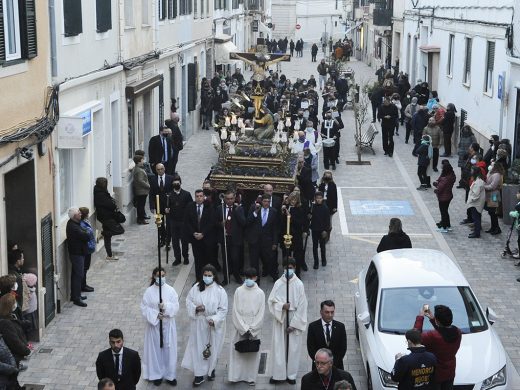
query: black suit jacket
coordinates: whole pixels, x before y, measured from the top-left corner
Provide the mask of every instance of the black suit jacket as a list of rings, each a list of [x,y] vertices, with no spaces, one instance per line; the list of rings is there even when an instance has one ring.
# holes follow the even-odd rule
[[[204,244],[211,244],[215,242],[216,219],[214,206],[208,202],[204,202],[200,222],[200,229],[199,226],[197,211],[197,206],[195,202],[188,205],[185,216],[184,227],[187,239],[193,243],[198,242],[193,235],[195,232],[202,233],[204,236],[202,240]]]
[[[171,193],[173,189],[173,176],[166,174],[165,173],[163,190],[161,192],[158,181],[159,179],[157,175],[152,176],[149,178],[150,186],[149,198],[150,206],[151,211],[156,209],[156,195],[159,195],[161,212],[164,216],[164,211],[167,205],[167,201],[168,199],[167,194]]]
[[[244,235],[244,229],[246,225],[246,218],[244,208],[240,205],[238,206],[234,205],[232,206],[231,221],[231,227],[230,231],[231,235],[232,245],[241,246],[243,245]],[[223,229],[222,225],[223,217],[222,205],[218,205],[216,208],[216,218],[218,226],[218,234],[219,242],[223,242]],[[226,205],[224,205],[224,213],[227,213]]]
[[[109,378],[113,380],[117,390],[135,390],[141,375],[141,361],[138,352],[124,346],[123,350],[122,373],[119,383],[117,380],[117,375],[112,351],[110,348],[99,353],[96,363],[96,369],[97,375],[100,380],[103,378]]]
[[[338,203],[337,187],[334,182],[330,182],[329,184],[328,182],[327,192],[327,196],[326,203],[328,207],[331,214],[333,214],[333,210],[336,209],[337,211]],[[323,182],[319,185],[318,189],[319,191],[324,192],[325,188],[325,183]]]
[[[327,348],[332,351],[334,359],[334,366],[340,369],[343,369],[343,359],[346,353],[347,347],[347,339],[345,327],[343,323],[334,320],[332,321],[331,338],[330,344],[327,346],[322,324],[320,319],[309,324],[307,336],[307,347],[308,353],[312,360],[314,360],[315,354],[320,348]],[[313,369],[315,368],[313,364]]]
[[[157,135],[150,138],[148,149],[148,155],[149,161],[155,173],[155,165],[163,162],[164,156],[164,150],[162,140],[162,135]],[[167,138],[166,140],[168,147],[168,159],[169,161],[172,157],[173,150],[172,145],[171,138]]]
[[[279,223],[278,211],[270,206],[268,217],[265,226],[262,226],[262,209],[259,210],[256,217],[254,216],[255,208],[255,204],[253,204],[250,209],[247,220],[246,238],[249,243],[253,245],[260,243],[267,245],[273,245],[278,243]]]
[[[301,390],[309,390],[324,389],[323,384],[321,379],[317,371],[311,371],[303,376],[301,382]],[[342,380],[348,381],[351,385],[353,390],[357,390],[353,379],[350,373],[333,367],[332,372],[331,379],[329,383],[329,389],[334,389],[334,384]]]

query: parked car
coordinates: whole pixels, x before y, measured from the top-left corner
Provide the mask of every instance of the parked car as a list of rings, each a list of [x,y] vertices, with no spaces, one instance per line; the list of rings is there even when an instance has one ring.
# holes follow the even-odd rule
[[[412,327],[423,304],[429,304],[432,311],[435,305],[442,304],[450,307],[453,313],[453,324],[461,329],[462,335],[461,345],[457,355],[456,377],[454,383],[456,390],[467,390],[510,389],[506,367],[506,353],[498,336],[491,326],[497,317],[489,307],[484,313],[469,284],[458,267],[450,258],[440,251],[427,249],[399,249],[381,252],[373,257],[369,263],[359,274],[357,289],[355,296],[355,327],[368,380],[368,390],[397,388],[397,384],[391,380],[390,374],[395,362],[395,356],[398,352],[406,353],[405,332]],[[424,323],[424,331],[432,329],[431,323],[427,319]]]

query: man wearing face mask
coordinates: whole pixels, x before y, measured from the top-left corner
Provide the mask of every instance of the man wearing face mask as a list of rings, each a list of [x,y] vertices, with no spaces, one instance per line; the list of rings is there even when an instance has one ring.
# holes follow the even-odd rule
[[[489,140],[489,148],[484,155],[483,159],[486,164],[486,168],[490,166],[492,160],[496,160],[497,150],[498,152],[498,147],[500,144],[499,136],[497,135],[492,135]]]
[[[170,160],[172,159],[173,149],[171,137],[171,131],[168,127],[164,126],[160,126],[160,134],[155,136],[151,137],[149,142],[148,151],[149,161],[151,166],[154,173],[157,173],[156,168],[157,164],[163,164],[165,168],[168,167]]]
[[[309,120],[306,123],[305,137],[307,141],[311,142],[310,143],[314,148],[316,155],[318,155],[322,150],[322,138],[321,133],[317,130],[316,130],[314,126],[314,122],[313,122]]]
[[[242,353],[238,352],[235,348],[235,343],[245,340],[258,340],[262,328],[265,309],[265,295],[256,282],[258,274],[255,268],[247,268],[244,272],[244,284],[236,289],[234,294],[232,318],[235,331],[230,346],[230,355],[228,373],[228,381],[235,382],[245,381],[251,386],[255,385],[260,357],[260,351],[256,352]]]
[[[339,135],[339,122],[332,118],[332,109],[325,113],[325,119],[322,124],[321,133],[324,140],[323,145],[324,168],[328,170],[331,165],[333,170],[337,169],[336,168],[336,157],[337,149],[335,145],[339,140],[338,133]]]
[[[304,130],[306,121],[303,115],[304,111],[301,107],[298,111],[297,115],[294,115],[292,119],[292,130]]]
[[[307,326],[307,307],[308,305],[303,283],[295,274],[296,264],[294,258],[288,258],[286,266],[287,268],[283,275],[276,281],[270,294],[268,300],[269,311],[274,316],[272,335],[271,368],[272,376],[269,383],[274,384],[280,383],[286,381],[290,384],[296,384],[296,378],[298,371],[300,358],[295,358],[300,356],[303,336]],[[287,337],[288,339],[288,355],[290,358],[286,360]],[[287,292],[287,284],[289,284],[288,293]]]
[[[169,193],[165,210],[169,232],[171,237],[175,260],[172,264],[174,266],[181,264],[181,253],[185,264],[189,264],[188,242],[184,234],[184,221],[186,209],[193,201],[191,194],[187,191],[181,188],[181,177],[177,175],[173,177],[173,190]]]
[[[177,335],[175,317],[179,309],[179,301],[178,296],[174,288],[166,283],[165,273],[164,269],[157,267],[153,270],[150,286],[145,291],[141,304],[141,314],[146,323],[144,342],[143,366],[143,379],[153,381],[155,386],[160,386],[163,380],[173,386],[177,386],[176,373],[177,349]],[[163,332],[163,344],[162,349],[159,344],[160,336],[160,326],[162,326]],[[160,302],[159,295],[159,286],[161,286],[162,302]]]

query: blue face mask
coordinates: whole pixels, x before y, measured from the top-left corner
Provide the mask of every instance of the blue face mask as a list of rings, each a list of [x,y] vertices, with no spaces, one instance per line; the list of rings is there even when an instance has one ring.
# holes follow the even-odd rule
[[[288,269],[288,272],[286,274],[288,273],[289,278],[292,278],[294,275],[294,269]]]
[[[165,283],[165,278],[164,276],[160,278],[159,277],[155,277],[155,284],[158,285],[160,284],[162,287]]]
[[[251,288],[252,287],[256,284],[254,280],[250,279],[245,279],[244,283],[247,287]]]
[[[312,127],[308,127],[305,129],[309,132],[313,132],[314,130],[314,128]]]
[[[213,283],[213,278],[214,280],[213,276],[203,276],[203,282],[207,285],[209,285]]]

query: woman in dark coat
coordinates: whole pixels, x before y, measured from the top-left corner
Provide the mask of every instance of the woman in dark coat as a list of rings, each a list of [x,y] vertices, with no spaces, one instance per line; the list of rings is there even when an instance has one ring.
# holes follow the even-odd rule
[[[107,178],[102,177],[96,178],[96,183],[94,187],[94,204],[96,211],[97,220],[102,223],[102,234],[104,238],[107,255],[106,260],[118,260],[118,257],[112,254],[111,239],[113,235],[119,235],[124,233],[124,229],[116,220],[116,215],[118,212],[117,206],[115,201],[109,193],[107,188],[108,184]]]
[[[395,249],[412,248],[411,241],[409,237],[402,229],[402,223],[400,219],[396,218],[391,218],[389,225],[389,233],[383,236],[377,248],[377,252],[379,253],[383,251]]]
[[[434,191],[437,195],[441,217],[441,221],[437,225],[439,232],[446,233],[451,230],[450,218],[448,210],[450,203],[453,198],[453,194],[452,190],[456,180],[456,177],[452,167],[448,160],[442,160],[441,176],[433,184],[436,188]]]

